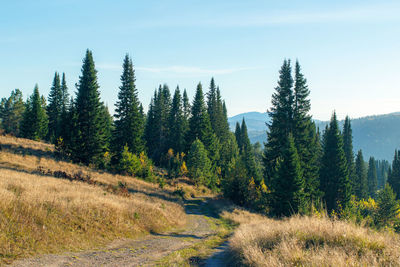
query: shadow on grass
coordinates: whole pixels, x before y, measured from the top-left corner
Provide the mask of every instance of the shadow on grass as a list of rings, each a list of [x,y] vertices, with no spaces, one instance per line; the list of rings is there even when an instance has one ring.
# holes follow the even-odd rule
[[[1,144],[1,150],[3,150],[19,155],[24,155],[22,156],[28,155],[32,155],[38,157],[39,159],[43,157],[57,160],[58,158],[54,152],[50,150],[49,151],[31,148],[24,147],[12,144]]]

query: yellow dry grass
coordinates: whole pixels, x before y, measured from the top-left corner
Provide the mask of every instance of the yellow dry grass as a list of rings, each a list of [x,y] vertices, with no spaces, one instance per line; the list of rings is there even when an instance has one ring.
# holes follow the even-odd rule
[[[360,227],[344,221],[332,220],[328,218],[306,217],[295,216],[282,220],[277,220],[259,217],[247,219],[243,212],[236,216],[232,215],[233,219],[238,218],[243,222],[230,240],[230,249],[237,264],[251,266],[400,266],[400,239],[397,234],[386,232],[377,232],[373,230]]]
[[[182,226],[185,222],[185,213],[180,204],[162,199],[169,196],[168,192],[162,191],[155,185],[130,177],[109,174],[63,161],[57,161],[52,157],[53,149],[51,145],[28,140],[1,136],[0,141],[2,149],[0,153],[0,262],[10,262],[14,259],[40,253],[55,253],[67,250],[78,250],[99,247],[114,239],[134,237],[150,231],[158,232],[170,227]],[[37,170],[38,166],[55,171],[62,171],[72,174],[80,171],[91,176],[92,179],[107,185],[117,185],[119,181],[126,182],[132,194],[119,195],[108,192],[106,186],[98,186],[85,183],[66,180],[38,174]]]

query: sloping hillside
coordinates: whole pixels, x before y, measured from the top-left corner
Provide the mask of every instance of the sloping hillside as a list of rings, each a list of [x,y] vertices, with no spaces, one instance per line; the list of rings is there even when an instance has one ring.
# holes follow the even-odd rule
[[[19,138],[0,136],[0,264],[9,263],[17,259],[39,254],[52,254],[67,251],[78,251],[102,247],[114,240],[137,238],[150,233],[161,233],[172,228],[177,229],[185,226],[191,228],[190,223],[199,224],[198,220],[204,220],[203,228],[207,231],[210,227],[205,219],[188,217],[186,209],[176,191],[185,192],[194,197],[210,194],[205,188],[196,188],[185,183],[184,179],[173,180],[162,189],[156,184],[150,183],[128,176],[115,175],[56,159],[52,145]],[[33,260],[31,264],[22,261],[22,266],[37,266],[39,262]],[[70,262],[74,259],[71,254],[66,262]],[[215,231],[211,230],[206,233],[212,236]],[[46,265],[59,256],[53,256]],[[131,258],[139,256],[130,252]],[[189,245],[182,240],[181,244]],[[172,251],[164,251],[168,254]]]
[[[391,161],[393,158],[394,150],[400,148],[400,113],[390,113],[390,114],[371,116],[354,119],[352,119],[353,139],[353,143],[355,154],[359,149],[363,149],[364,159],[373,156],[377,159],[385,159]],[[261,143],[266,142],[266,132],[267,128],[265,123],[268,121],[268,116],[266,113],[252,112],[237,115],[228,119],[232,130],[234,130],[235,124],[245,118],[249,133],[249,137],[252,143],[259,142]],[[327,123],[323,121],[315,120],[316,124],[322,131]],[[340,120],[339,124],[342,128],[344,122]]]

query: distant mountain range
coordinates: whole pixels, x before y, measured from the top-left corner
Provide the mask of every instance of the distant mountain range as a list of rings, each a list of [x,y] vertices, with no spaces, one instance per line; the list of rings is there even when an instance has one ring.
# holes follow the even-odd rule
[[[362,149],[365,161],[371,156],[373,156],[377,159],[384,159],[392,161],[394,154],[394,150],[400,148],[400,112],[390,113],[391,114],[368,116],[351,120],[353,135],[353,144],[355,154],[360,149]],[[243,118],[245,118],[249,136],[252,143],[258,142],[263,143],[267,141],[266,131],[267,129],[266,124],[270,119],[266,113],[254,112],[247,112],[231,117],[228,119],[232,132],[235,128],[236,122],[241,122]],[[322,132],[328,122],[325,121],[315,120],[316,124],[321,130]],[[340,121],[339,124],[342,129],[344,121]]]

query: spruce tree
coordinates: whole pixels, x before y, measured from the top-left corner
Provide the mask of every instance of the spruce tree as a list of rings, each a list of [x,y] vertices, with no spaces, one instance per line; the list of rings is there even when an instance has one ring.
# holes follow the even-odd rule
[[[78,134],[77,127],[77,116],[76,105],[72,96],[69,101],[65,111],[63,112],[62,119],[63,123],[62,124],[62,130],[60,143],[57,144],[57,148],[64,154],[72,158],[72,156],[74,145],[77,139]]]
[[[119,87],[118,100],[115,105],[115,127],[113,133],[112,149],[117,159],[118,159],[123,151],[125,146],[127,146],[129,152],[137,155],[144,150],[144,123],[142,114],[140,112],[140,103],[138,99],[137,91],[135,83],[135,74],[132,61],[128,54],[126,55],[123,64],[123,72],[121,76],[121,86]]]
[[[11,92],[10,98],[3,98],[0,105],[1,125],[5,133],[14,135],[15,136],[20,136],[21,134],[20,128],[25,108],[25,104],[23,100],[22,92],[18,89],[16,89]]]
[[[227,138],[228,135],[230,131],[228,119],[226,106],[224,101],[222,100],[220,91],[219,87],[217,87],[216,96],[216,100],[217,106],[216,110],[217,118],[217,124],[214,130],[221,143],[224,143],[224,139]]]
[[[179,87],[177,87],[174,93],[171,110],[169,118],[169,126],[170,132],[169,139],[168,144],[169,142],[169,148],[172,148],[175,152],[179,153],[185,151],[185,138],[187,127],[186,129],[182,100],[180,92]]]
[[[396,150],[392,164],[392,166],[389,170],[388,175],[388,182],[390,186],[391,186],[397,197],[398,199],[400,195],[400,151]]]
[[[61,86],[60,75],[56,72],[54,76],[53,83],[49,93],[47,111],[49,121],[48,128],[48,138],[52,143],[56,143],[58,138],[61,134],[61,126],[63,103],[63,92]]]
[[[218,122],[218,118],[217,103],[216,88],[217,90],[215,83],[214,78],[212,78],[210,84],[209,90],[207,94],[207,111],[209,115],[211,125],[215,133],[215,129],[219,126],[217,126]]]
[[[240,160],[239,159],[239,149],[236,140],[235,136],[233,133],[229,132],[228,136],[225,141],[223,146],[221,146],[220,155],[220,159],[221,175],[222,179],[226,178],[229,172],[235,165],[236,161]]]
[[[61,86],[62,98],[62,113],[65,110],[67,110],[70,103],[69,95],[68,90],[68,89],[66,81],[65,73],[63,73],[62,76]]]
[[[93,163],[96,164],[100,163],[103,155],[103,150],[106,143],[106,138],[103,133],[102,124],[102,105],[100,98],[99,86],[97,80],[97,73],[93,59],[92,52],[87,49],[85,57],[83,60],[82,72],[77,85],[77,91],[75,103],[76,119],[75,134],[72,149],[72,156],[73,160],[87,164]]]
[[[42,140],[46,137],[48,130],[48,118],[46,112],[46,106],[45,99],[40,96],[39,92],[38,85],[36,84],[32,95],[27,101],[25,109],[23,116],[23,120],[21,122],[21,129],[23,137],[35,140]]]
[[[368,178],[368,193],[370,197],[374,198],[376,197],[377,187],[377,174],[376,170],[375,159],[372,157],[370,157],[368,167],[367,180]]]
[[[69,115],[69,111],[70,111],[72,105],[72,101],[70,101],[69,96],[68,89],[66,81],[65,73],[63,73],[62,78],[61,84],[62,100],[61,112],[60,131],[59,135],[62,139],[62,143],[61,145],[65,146],[67,136],[70,136],[71,131],[69,126],[71,123],[71,119]],[[56,145],[58,142],[58,140],[56,140]]]
[[[392,223],[396,218],[398,214],[399,207],[399,203],[396,199],[396,195],[390,185],[386,183],[384,188],[378,192],[377,197],[377,202],[378,206],[377,213],[376,219],[377,218],[378,225],[382,227]]]
[[[292,87],[293,85],[293,79],[291,73],[291,69],[290,60],[284,60],[280,73],[278,84],[272,97],[272,106],[268,112],[271,121],[268,125],[267,138],[268,142],[265,144],[264,163],[267,181],[270,181],[274,175],[277,161],[282,154],[282,150],[289,134],[292,133],[293,127],[293,109],[294,99]]]
[[[182,126],[184,133],[185,131],[185,136],[188,131],[189,127],[189,120],[191,112],[191,107],[188,96],[185,88],[182,95],[182,99],[183,117],[183,126]],[[186,138],[185,141],[186,143]]]
[[[162,157],[167,153],[168,149],[169,123],[169,118],[171,106],[171,101],[169,87],[166,85],[162,86],[160,85],[158,90],[155,91],[153,98],[149,107],[146,123],[145,134],[148,152],[150,156],[155,162],[157,164],[162,164]]]
[[[154,94],[149,105],[149,106],[146,118],[145,133],[145,138],[148,155],[154,160],[154,156],[156,147],[156,142],[158,135],[156,132],[156,115],[155,104],[157,96],[157,91],[155,90]]]
[[[361,150],[359,150],[357,154],[355,166],[355,179],[353,191],[356,196],[360,199],[367,199],[368,197],[368,186],[367,171],[363,157],[363,155]]]
[[[261,181],[261,175],[262,174],[258,173],[258,169],[256,166],[255,158],[253,149],[248,136],[247,127],[244,119],[243,117],[242,123],[240,128],[241,132],[241,136],[242,148],[241,155],[243,159],[248,174],[250,178],[253,178],[255,182],[259,185]]]
[[[355,194],[354,188],[356,185],[355,186],[356,181],[355,172],[354,157],[352,140],[353,138],[350,117],[346,116],[343,128],[343,138],[344,150],[346,157],[347,162],[347,166],[349,174],[350,183],[352,187],[352,193]]]
[[[319,171],[320,149],[321,151],[319,140],[317,136],[315,125],[309,113],[311,107],[310,100],[308,99],[310,92],[307,85],[307,81],[301,71],[300,63],[296,60],[295,69],[293,95],[294,99],[293,108],[293,135],[296,148],[298,153],[303,174],[305,181],[305,194],[311,204],[312,201],[317,201],[320,196],[320,193],[318,189],[319,185]]]
[[[115,132],[114,127],[113,117],[110,115],[109,111],[108,106],[103,103],[102,102],[101,109],[101,118],[100,122],[101,126],[101,134],[103,137],[104,142],[102,144],[102,151],[103,153],[111,151],[110,150],[111,142],[113,141],[112,138],[112,133]],[[100,162],[103,163],[105,162]]]
[[[305,204],[304,187],[305,183],[301,169],[300,162],[294,143],[294,139],[290,133],[287,138],[286,143],[283,148],[283,152],[278,164],[277,169],[278,169],[276,175],[273,180],[273,209],[275,214],[279,216],[287,216],[301,212]]]
[[[235,133],[236,140],[239,148],[239,151],[242,152],[243,148],[242,134],[241,127],[239,123],[240,122],[236,122]]]
[[[201,83],[199,83],[197,87],[196,94],[192,106],[191,112],[191,116],[189,120],[189,130],[186,136],[186,143],[188,148],[194,140],[199,139],[203,143],[207,150],[209,156],[213,163],[217,162],[219,158],[219,144],[217,139],[212,129],[209,117],[204,100],[204,97]]]
[[[338,211],[341,208],[346,208],[350,200],[351,194],[351,186],[349,180],[345,154],[343,148],[343,140],[339,130],[338,123],[336,117],[336,113],[333,113],[329,126],[324,133],[323,148],[323,156],[321,161],[320,178],[320,186],[321,190],[324,194],[324,198],[328,211],[334,210]]]
[[[192,142],[198,139],[203,142],[202,140],[204,136],[212,133],[211,125],[209,116],[207,112],[206,106],[204,101],[204,97],[201,83],[199,83],[196,90],[196,94],[192,105],[191,112],[191,116],[189,120],[189,131],[187,135],[187,143],[190,148]]]
[[[202,143],[199,139],[196,139],[191,145],[190,149],[189,149],[187,162],[189,174],[190,176],[197,184],[204,185],[211,187],[211,188],[215,186],[213,182],[211,169],[212,165],[210,160],[207,155],[207,151]]]
[[[186,89],[184,89],[182,97],[183,105],[184,117],[188,122],[191,112],[191,107],[189,99],[187,93]]]

